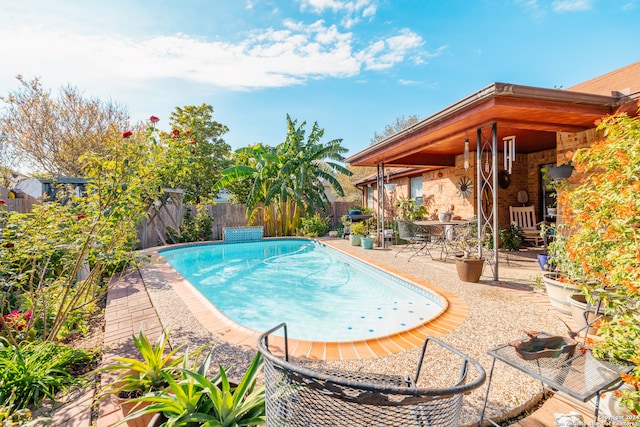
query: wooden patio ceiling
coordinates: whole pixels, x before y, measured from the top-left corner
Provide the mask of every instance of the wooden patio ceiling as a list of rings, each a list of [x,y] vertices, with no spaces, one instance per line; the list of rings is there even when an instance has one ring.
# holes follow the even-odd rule
[[[616,112],[618,106],[629,101],[620,98],[591,94],[500,83],[494,83],[449,107],[382,141],[346,159],[347,163],[356,166],[373,166],[383,163],[387,166],[400,167],[426,166],[432,169],[455,165],[455,156],[463,152],[464,139],[469,138],[471,151],[476,151],[477,129],[497,123],[499,146],[504,136],[515,135],[517,153],[529,153],[556,148],[556,132],[578,132],[595,127],[594,123],[600,118]],[[486,135],[490,135],[490,128],[486,128]]]

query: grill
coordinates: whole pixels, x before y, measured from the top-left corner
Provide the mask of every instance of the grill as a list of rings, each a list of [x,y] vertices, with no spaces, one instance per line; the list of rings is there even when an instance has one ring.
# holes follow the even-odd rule
[[[365,221],[371,218],[374,215],[368,214],[363,214],[361,210],[352,209],[347,213],[348,222],[345,227],[343,237],[345,237],[350,234],[350,228],[351,224],[358,222]]]

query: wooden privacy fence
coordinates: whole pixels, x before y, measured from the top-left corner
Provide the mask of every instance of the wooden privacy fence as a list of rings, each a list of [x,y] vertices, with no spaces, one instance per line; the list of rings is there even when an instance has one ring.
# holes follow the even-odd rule
[[[21,213],[26,213],[30,212],[33,205],[39,201],[35,198],[25,193],[21,193],[18,198],[11,198],[9,194],[9,190],[5,188],[0,188],[0,199],[6,200],[6,205],[4,205],[4,209],[8,211],[13,211]]]
[[[182,222],[183,212],[178,203],[165,204],[160,208],[151,208],[149,219],[143,222],[139,228],[138,235],[141,249],[173,243],[167,240],[166,229],[170,226],[177,229]],[[206,209],[213,220],[212,230],[213,234],[213,240],[222,240],[222,232],[223,228],[248,226],[248,220],[246,216],[246,206],[242,204],[235,204],[222,203],[214,205],[208,205]],[[319,214],[330,219],[330,229],[336,229],[342,218],[354,204],[353,202],[334,202]],[[262,217],[258,216],[252,226],[263,226]],[[196,216],[195,206],[185,206],[185,209],[190,209],[193,215]],[[263,237],[271,237],[267,229],[265,228]]]

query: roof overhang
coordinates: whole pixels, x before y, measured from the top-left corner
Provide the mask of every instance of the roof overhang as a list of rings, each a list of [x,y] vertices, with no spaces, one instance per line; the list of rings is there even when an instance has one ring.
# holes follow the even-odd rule
[[[427,166],[433,169],[455,165],[455,156],[463,153],[464,138],[470,139],[470,150],[476,150],[476,129],[498,123],[498,140],[509,135],[515,135],[517,140],[517,152],[528,153],[556,148],[556,132],[579,132],[595,127],[595,123],[604,116],[618,112],[621,105],[628,105],[633,101],[628,96],[624,98],[501,83],[494,83],[437,113],[347,158],[346,162],[355,166],[373,166],[383,163],[387,166],[400,167]]]

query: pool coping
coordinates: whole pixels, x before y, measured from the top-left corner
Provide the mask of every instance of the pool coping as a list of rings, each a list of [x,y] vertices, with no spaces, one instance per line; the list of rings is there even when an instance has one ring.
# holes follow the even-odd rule
[[[444,306],[437,316],[415,327],[380,337],[354,341],[312,341],[289,338],[289,354],[295,357],[302,357],[314,360],[353,360],[385,356],[406,351],[421,346],[427,336],[440,337],[453,330],[465,321],[470,310],[462,298],[429,282],[361,257],[354,251],[345,250],[332,244],[330,240],[316,240],[321,244],[347,255],[435,294],[443,299]],[[238,324],[227,317],[174,269],[159,252],[168,249],[176,249],[191,246],[212,244],[209,242],[201,244],[195,243],[165,246],[147,249],[143,252],[150,257],[158,271],[173,288],[203,327],[216,337],[232,345],[245,346],[257,349],[257,341],[261,333]],[[272,336],[269,343],[273,347],[283,346],[283,340]]]

